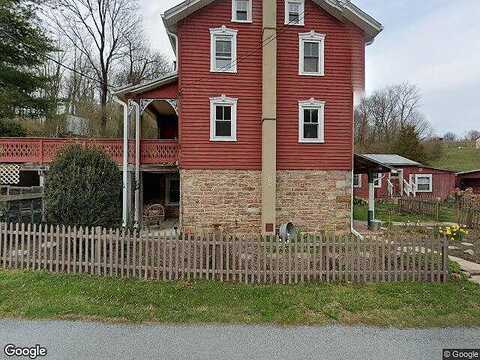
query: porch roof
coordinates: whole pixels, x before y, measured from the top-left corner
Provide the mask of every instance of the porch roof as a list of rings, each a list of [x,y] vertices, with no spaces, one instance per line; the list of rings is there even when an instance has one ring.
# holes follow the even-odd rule
[[[139,95],[158,88],[162,86],[170,84],[178,81],[178,73],[176,72],[165,74],[165,75],[156,79],[139,84],[135,85],[130,84],[119,88],[114,91],[113,95],[120,97],[123,97],[128,94]]]
[[[375,173],[386,173],[390,172],[394,169],[388,165],[376,160],[360,154],[354,154],[354,174],[363,174],[367,173],[371,171]]]

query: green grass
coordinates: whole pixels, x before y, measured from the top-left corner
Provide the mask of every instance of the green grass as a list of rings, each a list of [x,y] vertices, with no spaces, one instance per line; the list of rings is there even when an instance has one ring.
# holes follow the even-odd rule
[[[400,222],[404,223],[411,222],[425,222],[429,223],[438,221],[434,217],[427,215],[417,214],[398,212],[397,209],[398,206],[391,203],[383,202],[376,202],[376,213],[375,217],[380,220],[387,223],[394,222]],[[439,222],[456,222],[455,209],[442,206],[440,211],[439,218]],[[368,206],[364,205],[354,204],[354,219],[360,221],[368,221]]]
[[[451,143],[443,144],[443,149],[442,156],[438,159],[430,162],[428,165],[438,168],[446,169],[454,171],[467,171],[480,169],[480,150],[476,149],[473,143],[463,142],[459,142],[457,143]]]
[[[114,322],[208,323],[266,324],[291,325],[359,324],[380,326],[411,327],[480,326],[480,287],[465,280],[453,280],[444,284],[412,283],[389,283],[372,285],[331,284],[252,286],[214,282],[182,282],[174,283],[137,281],[74,275],[59,275],[43,273],[8,271],[0,271],[0,318],[95,320]]]

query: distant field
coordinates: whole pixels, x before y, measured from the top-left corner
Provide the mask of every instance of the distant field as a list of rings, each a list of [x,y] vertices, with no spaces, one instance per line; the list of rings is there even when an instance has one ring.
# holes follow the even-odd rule
[[[440,159],[430,162],[428,165],[438,168],[446,169],[459,172],[460,171],[466,171],[480,169],[480,150],[476,149],[475,148],[473,143],[454,143],[450,144],[444,144],[443,154]]]

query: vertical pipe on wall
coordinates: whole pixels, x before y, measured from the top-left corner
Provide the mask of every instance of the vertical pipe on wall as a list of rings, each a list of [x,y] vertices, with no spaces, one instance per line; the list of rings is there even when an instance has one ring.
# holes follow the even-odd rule
[[[374,176],[374,172],[370,170],[368,173],[368,188],[369,192],[368,211],[368,227],[370,230],[373,226],[373,225],[375,218],[375,191],[374,182],[375,178]]]
[[[263,71],[262,82],[262,233],[266,235],[275,234],[276,222],[276,108],[277,98],[276,94],[277,82],[277,35],[276,24],[277,20],[276,7],[276,0],[263,0],[263,44],[266,44],[263,48],[262,73]]]
[[[138,227],[140,218],[140,141],[141,137],[140,118],[140,105],[135,101],[131,101],[135,109],[135,184],[134,197],[135,201],[134,208],[134,223],[135,227]]]
[[[114,101],[123,106],[123,172],[122,170],[123,176],[122,205],[122,226],[126,227],[128,223],[128,105],[116,97],[114,97]]]

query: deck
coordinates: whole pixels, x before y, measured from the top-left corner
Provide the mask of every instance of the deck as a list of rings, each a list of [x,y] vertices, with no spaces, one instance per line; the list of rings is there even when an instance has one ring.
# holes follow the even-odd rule
[[[123,139],[83,139],[61,138],[0,138],[0,163],[32,164],[39,165],[48,165],[65,146],[75,144],[85,147],[96,148],[102,150],[110,156],[117,164],[121,165],[123,161]],[[145,139],[141,141],[140,161],[142,165],[175,165],[178,159],[179,146],[177,140],[169,140]],[[135,163],[135,143],[133,140],[129,142],[129,163]]]

